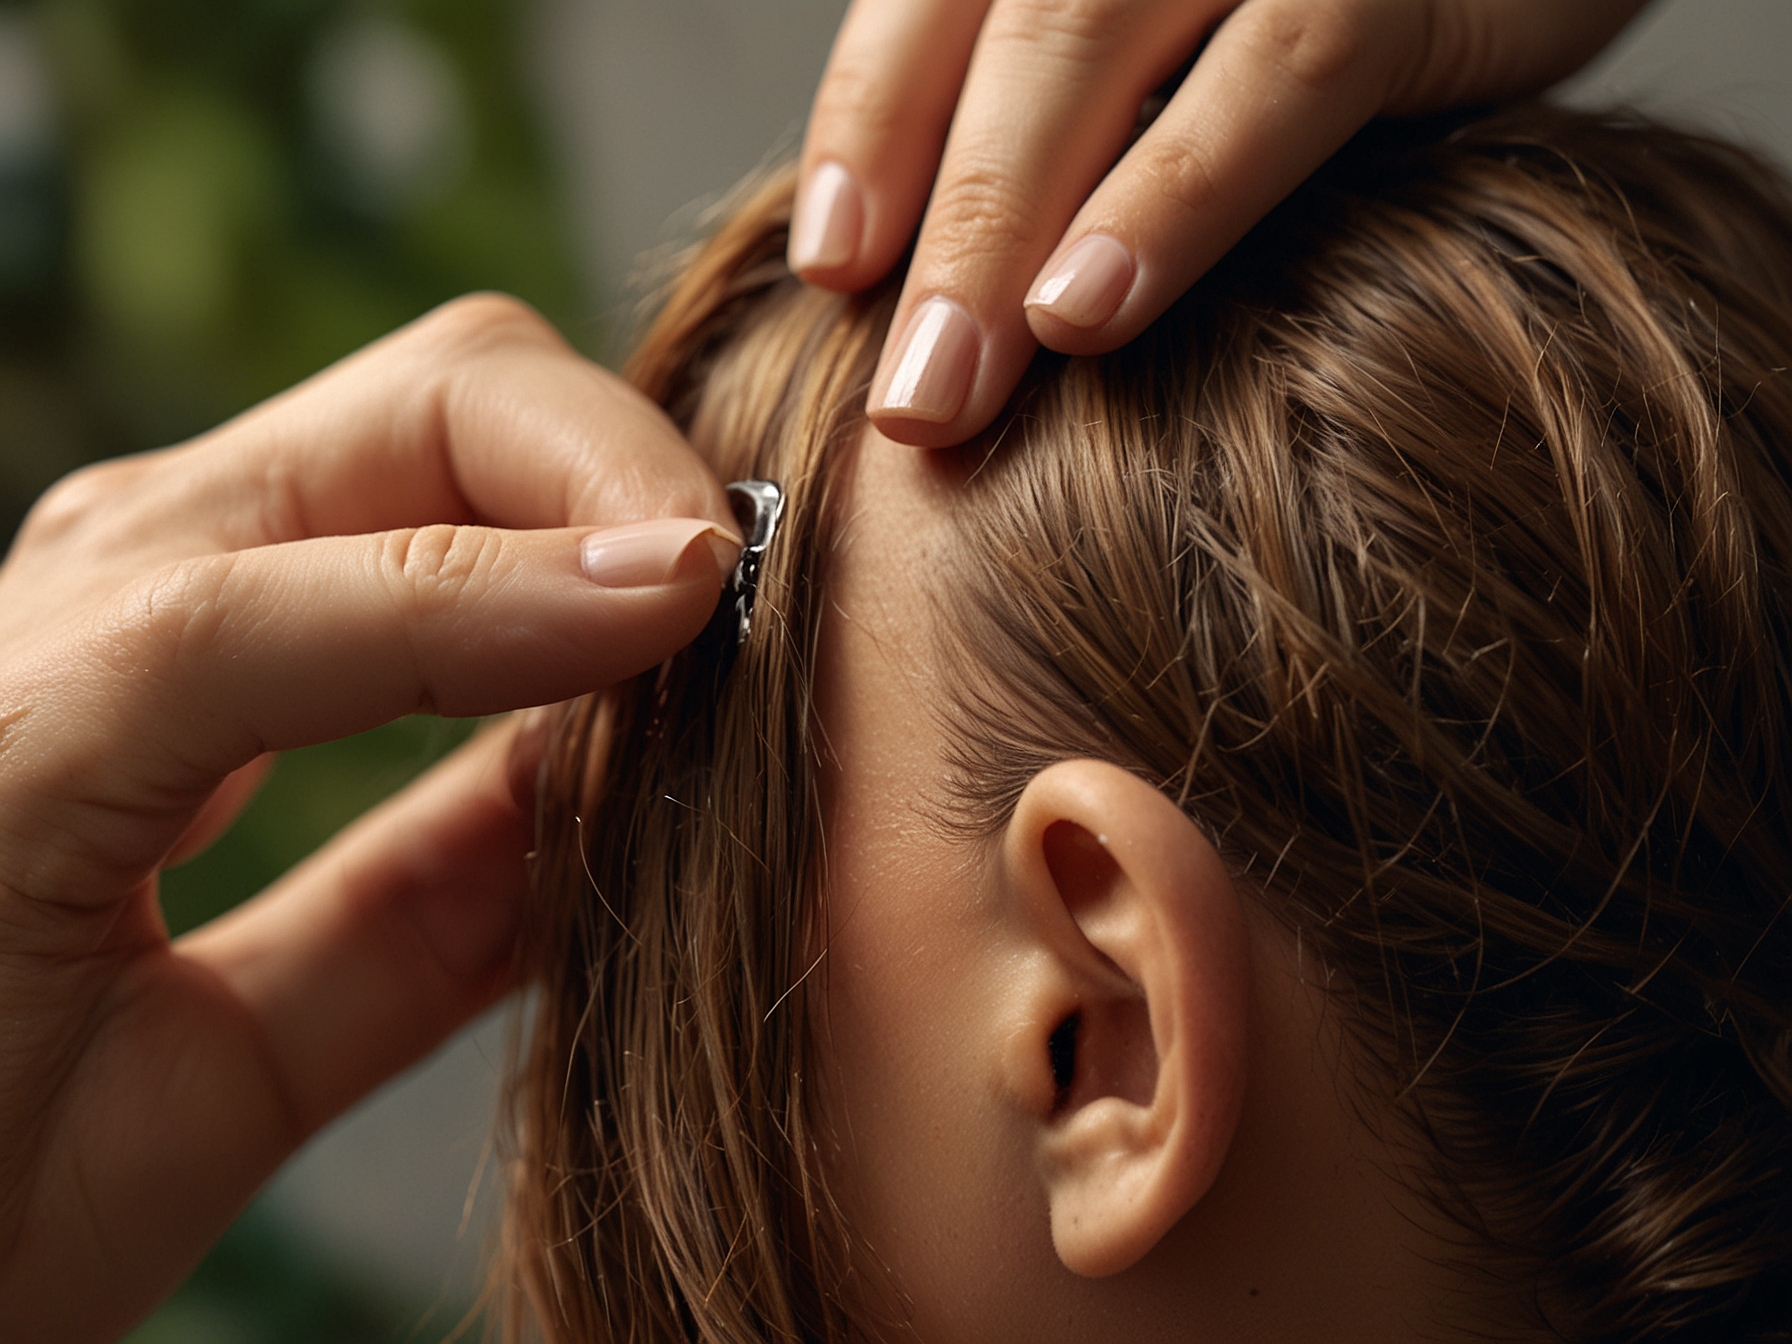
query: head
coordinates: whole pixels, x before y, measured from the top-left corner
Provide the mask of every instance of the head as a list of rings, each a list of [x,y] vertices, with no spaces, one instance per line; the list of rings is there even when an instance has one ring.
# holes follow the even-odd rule
[[[894,292],[845,299],[801,287],[782,266],[790,183],[761,188],[687,265],[631,366],[725,476],[774,476],[790,498],[745,647],[726,670],[701,648],[568,713],[544,771],[530,968],[542,990],[516,1090],[511,1266],[549,1340],[1332,1338],[1780,1339],[1792,1321],[1792,939],[1786,736],[1792,704],[1792,205],[1768,173],[1736,151],[1657,128],[1531,108],[1466,123],[1372,129],[1133,346],[1097,360],[1039,359],[1003,421],[976,443],[929,456],[879,440],[861,410]]]

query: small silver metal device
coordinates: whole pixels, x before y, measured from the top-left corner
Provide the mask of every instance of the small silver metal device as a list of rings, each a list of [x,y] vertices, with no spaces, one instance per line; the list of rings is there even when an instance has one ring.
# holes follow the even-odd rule
[[[737,647],[747,640],[764,556],[778,528],[784,508],[784,495],[778,483],[766,480],[743,480],[728,484],[726,489],[744,540],[739,559],[722,599],[723,609],[733,609],[737,619],[735,642]]]

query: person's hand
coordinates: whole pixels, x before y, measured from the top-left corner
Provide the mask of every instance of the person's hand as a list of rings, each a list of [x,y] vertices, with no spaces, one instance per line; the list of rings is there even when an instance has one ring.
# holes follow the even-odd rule
[[[1374,115],[1414,113],[1544,88],[1591,58],[1641,7],[1643,0],[854,0],[839,34],[809,122],[789,258],[804,280],[848,292],[873,284],[899,260],[927,209],[899,305],[869,396],[869,415],[885,435],[924,447],[958,443],[988,425],[1012,391],[1039,343],[1073,355],[1111,350],[1137,335],[1274,205]],[[1156,122],[1127,150],[1143,102],[1212,35]]]
[[[415,710],[474,716],[571,697],[653,666],[702,630],[737,551],[721,486],[655,406],[569,349],[538,317],[513,300],[461,300],[189,445],[87,468],[54,488],[29,517],[0,575],[0,1340],[114,1340],[177,1283],[268,1175],[306,1136],[491,1002],[505,988],[533,825],[511,784],[523,746],[511,725],[488,731],[248,905],[170,946],[157,905],[157,870],[217,832],[247,797],[264,754],[355,732]]]

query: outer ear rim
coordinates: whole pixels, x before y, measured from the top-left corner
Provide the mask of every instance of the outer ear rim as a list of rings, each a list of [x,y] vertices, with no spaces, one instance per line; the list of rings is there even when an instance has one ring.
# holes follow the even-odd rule
[[[1051,1215],[1054,1248],[1065,1267],[1088,1278],[1116,1274],[1139,1262],[1212,1187],[1231,1145],[1243,1107],[1249,1034],[1250,946],[1240,898],[1216,849],[1197,824],[1148,782],[1112,763],[1087,758],[1060,762],[1038,773],[1022,793],[1003,839],[1004,878],[1023,904],[1055,972],[1032,980],[1041,1001],[1028,1017],[1052,1030],[1079,997],[1098,992],[1117,969],[1144,996],[1156,1058],[1156,1081],[1148,1104],[1100,1095],[1063,1114],[1037,1114],[1038,1165]],[[1118,875],[1116,913],[1086,932],[1074,913],[1084,894],[1060,891],[1045,852],[1047,830],[1067,821],[1099,839]],[[1036,1070],[1046,1048],[1044,1039],[1022,1043]],[[1089,966],[1104,963],[1110,974],[1089,973]]]

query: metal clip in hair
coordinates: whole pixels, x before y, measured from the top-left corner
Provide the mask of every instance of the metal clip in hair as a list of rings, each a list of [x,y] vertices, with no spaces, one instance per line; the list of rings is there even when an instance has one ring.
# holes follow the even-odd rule
[[[729,484],[726,489],[744,540],[739,559],[723,599],[724,608],[732,607],[737,616],[736,644],[744,644],[749,632],[758,583],[765,553],[777,530],[784,508],[784,495],[778,484],[767,480],[744,480]]]

